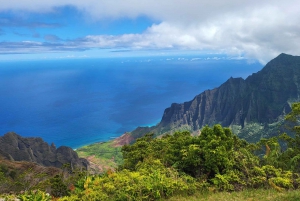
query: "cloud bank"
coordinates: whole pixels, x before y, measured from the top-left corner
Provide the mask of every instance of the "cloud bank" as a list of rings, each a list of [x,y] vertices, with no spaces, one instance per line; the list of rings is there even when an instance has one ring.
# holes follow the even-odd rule
[[[24,0],[20,1],[14,0],[0,2],[0,4],[0,12],[9,10],[27,12],[47,13],[56,11],[56,8],[64,6],[73,6],[83,13],[87,20],[95,21],[108,19],[110,20],[124,18],[136,18],[140,16],[144,16],[160,22],[149,27],[143,33],[135,34],[111,35],[88,35],[84,37],[66,41],[52,40],[49,36],[47,42],[37,44],[33,42],[19,42],[16,46],[21,48],[15,51],[23,52],[27,47],[46,51],[69,50],[82,50],[92,48],[120,48],[137,50],[156,49],[196,50],[216,53],[216,52],[235,55],[243,55],[248,58],[257,59],[263,63],[282,52],[296,55],[300,55],[300,49],[298,44],[300,40],[300,0],[293,0],[286,2],[280,0],[266,1],[261,1],[255,0],[251,1],[231,0],[222,1],[212,0],[163,0],[159,2],[150,0],[116,0],[112,1],[102,0],[54,0],[50,1],[30,0]],[[3,44],[2,48],[0,48],[0,52],[4,53],[12,44]]]

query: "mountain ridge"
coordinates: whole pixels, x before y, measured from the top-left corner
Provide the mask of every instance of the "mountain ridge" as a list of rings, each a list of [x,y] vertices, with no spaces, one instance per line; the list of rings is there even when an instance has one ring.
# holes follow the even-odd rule
[[[147,133],[152,132],[156,135],[159,135],[177,130],[188,130],[193,132],[197,132],[205,125],[221,124],[222,126],[231,127],[238,134],[244,135],[243,132],[247,130],[249,126],[255,125],[256,128],[263,130],[270,125],[282,120],[284,115],[291,110],[291,103],[300,100],[300,56],[293,56],[282,53],[267,63],[263,69],[249,76],[245,79],[241,78],[230,78],[218,87],[213,89],[207,90],[199,94],[189,101],[182,103],[172,103],[170,107],[166,108],[164,112],[161,120],[156,126],[150,127],[139,127],[130,133],[135,139],[142,136]],[[257,134],[256,140],[263,135],[275,135],[267,130],[267,134]]]

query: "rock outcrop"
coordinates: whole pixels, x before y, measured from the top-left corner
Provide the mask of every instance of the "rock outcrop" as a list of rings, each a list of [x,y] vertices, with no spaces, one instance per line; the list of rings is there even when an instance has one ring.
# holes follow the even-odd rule
[[[49,144],[42,140],[42,138],[34,138],[32,137],[28,138],[24,138],[17,134],[12,132],[9,132],[0,138],[0,155],[5,158],[9,160],[18,161],[23,161],[34,162],[41,165],[61,168],[65,164],[70,164],[72,169],[77,168],[83,169],[87,169],[89,164],[86,159],[79,158],[77,154],[74,150],[69,147],[63,146],[56,148],[54,144],[49,145]]]

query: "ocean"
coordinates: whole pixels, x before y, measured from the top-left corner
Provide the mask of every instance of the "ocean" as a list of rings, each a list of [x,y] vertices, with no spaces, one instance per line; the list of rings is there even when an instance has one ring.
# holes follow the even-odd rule
[[[101,141],[106,141],[119,136],[126,132],[134,130],[137,126],[149,126],[157,124],[161,120],[164,110],[173,103],[180,103],[191,100],[205,90],[217,87],[231,77],[246,77],[262,69],[262,65],[257,62],[250,62],[242,59],[212,58],[191,56],[179,57],[154,57],[90,59],[43,60],[37,61],[0,61],[0,136],[8,132],[13,131],[24,137],[40,137],[49,143],[54,143],[57,147],[63,145],[69,146],[75,149],[81,146]]]

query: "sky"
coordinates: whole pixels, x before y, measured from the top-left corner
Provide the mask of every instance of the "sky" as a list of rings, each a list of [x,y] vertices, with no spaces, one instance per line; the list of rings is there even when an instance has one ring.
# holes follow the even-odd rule
[[[0,61],[31,59],[37,60],[42,59],[49,59],[142,56],[147,56],[195,54],[218,54],[257,60],[263,64],[281,53],[300,55],[300,0],[291,0],[287,1],[277,0],[223,0],[162,0],[158,1],[148,0],[55,0],[48,1],[33,0],[0,0]]]

